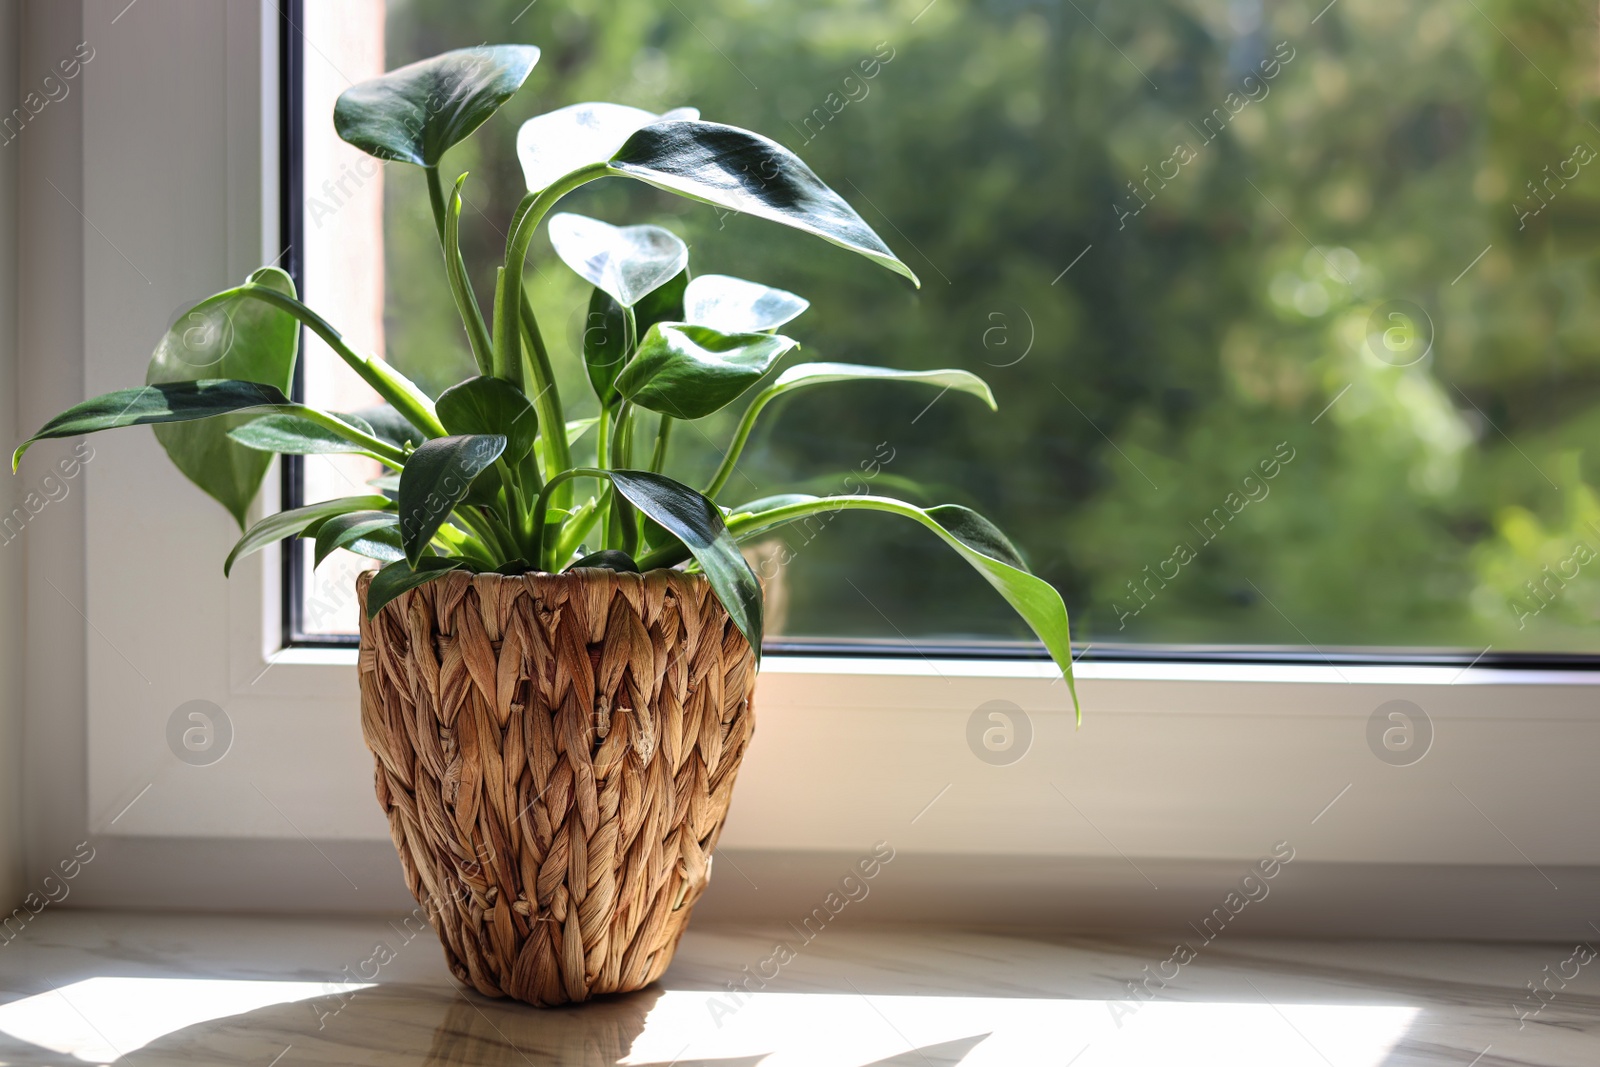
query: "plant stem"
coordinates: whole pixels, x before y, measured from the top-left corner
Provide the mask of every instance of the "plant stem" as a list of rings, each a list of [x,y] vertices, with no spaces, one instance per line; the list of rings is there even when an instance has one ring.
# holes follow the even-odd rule
[[[668,443],[674,420],[670,415],[662,414],[659,420],[655,444],[649,469],[651,472],[660,473],[664,465],[667,451]]]
[[[397,470],[402,468],[406,458],[404,452],[388,442],[368,434],[328,413],[302,405],[294,405],[292,413],[297,416],[333,432],[351,442],[359,445],[374,458]]]
[[[633,549],[637,547],[637,534],[631,505],[619,494],[614,496],[611,506],[606,541],[608,546],[615,545],[632,554]],[[618,407],[611,441],[610,469],[623,469],[631,463],[632,425],[633,404],[625,399]]]
[[[547,512],[552,491],[569,480],[578,477],[593,477],[605,481],[609,480],[608,472],[595,468],[576,467],[560,472],[550,479],[539,493],[533,509],[536,559],[543,557],[543,537]]]
[[[597,438],[597,466],[603,468],[609,468],[610,445],[609,438],[612,416],[610,407],[602,406],[596,426]]]
[[[498,304],[511,299],[508,284],[509,274],[504,266],[496,268],[496,309],[492,342],[492,370],[494,375],[525,391],[518,320],[508,320],[498,313]]]
[[[489,509],[479,509],[469,506],[458,509],[453,513],[499,557],[494,563],[500,566],[520,556],[515,538],[499,518]]]
[[[756,396],[745,410],[731,442],[711,480],[702,494],[714,500],[723,489],[730,478],[749,438],[757,417],[761,411],[777,394],[774,389],[769,388]]]
[[[603,504],[614,491],[611,486],[606,486],[599,495],[578,509],[565,524],[551,551],[546,565],[549,570],[558,570],[563,562],[571,557],[603,513]]]
[[[545,214],[567,192],[606,175],[608,166],[602,162],[573,171],[539,193],[526,196],[516,209],[507,243],[505,261],[497,277],[493,341],[495,346],[494,363],[497,375],[516,374],[509,380],[521,386],[521,356],[519,352],[521,339],[517,326],[522,314],[523,271],[531,241]],[[541,393],[550,382],[535,382]]]
[[[460,249],[461,187],[468,175],[462,173],[452,190],[441,233],[441,246],[451,291],[468,337],[469,345],[480,374],[487,375],[492,373],[493,347],[475,293],[471,285]],[[437,189],[437,172],[430,168],[430,195]]]
[[[445,242],[446,220],[447,216],[438,167],[436,165],[424,167],[430,203],[438,237],[442,246]]]
[[[388,364],[355,353],[333,327],[303,303],[267,286],[249,283],[217,294],[205,303],[225,297],[242,296],[264,302],[290,314],[323,339],[325,343],[385,400],[418,429],[432,437],[446,436],[447,432],[438,420],[431,400],[421,390]]]
[[[813,514],[834,512],[840,510],[875,510],[896,513],[926,524],[927,520],[920,509],[889,498],[851,495],[798,502],[753,515],[735,516],[727,522],[728,533],[737,541]],[[652,568],[673,566],[689,558],[689,550],[680,543],[666,545],[637,561],[641,571]]]
[[[521,294],[521,325],[532,374],[532,384],[537,390],[531,398],[543,427],[549,427],[545,438],[553,470],[544,472],[547,477],[572,466],[570,447],[567,440],[565,418],[559,391],[556,387],[552,365],[529,298],[524,289]]]

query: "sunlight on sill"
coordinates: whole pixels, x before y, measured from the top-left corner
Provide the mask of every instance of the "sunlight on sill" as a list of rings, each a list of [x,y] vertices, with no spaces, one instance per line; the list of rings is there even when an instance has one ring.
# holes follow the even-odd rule
[[[610,999],[582,1008],[545,1013],[503,1001],[483,1008],[455,1003],[460,994],[440,988],[386,987],[385,994],[403,998],[405,1016],[434,1030],[434,1055],[444,1034],[449,1045],[475,1049],[474,1040],[525,1048],[530,1040],[577,1056],[559,1061],[651,1067],[681,1062],[722,1061],[776,1067],[858,1067],[885,1062],[961,1063],[965,1067],[1046,1063],[1091,1067],[1136,1063],[1177,1063],[1242,1067],[1380,1067],[1420,1013],[1416,1007],[1388,1004],[1132,1001],[841,993],[745,993],[668,990],[642,1002]],[[318,1030],[310,1014],[284,1029],[285,1015],[267,1009],[373,988],[364,984],[117,977],[96,977],[0,1006],[0,1034],[88,1065],[120,1062],[177,1031],[247,1033],[289,1042]],[[379,1053],[393,1040],[392,1016],[384,1013],[342,1020],[365,1051]],[[412,1048],[387,1047],[404,1061]],[[473,1010],[451,1024],[451,1011]]]
[[[1077,1067],[1132,1063],[1283,1067],[1380,1067],[1420,1010],[1397,1005],[1139,1002],[1098,1000],[836,994],[743,994],[668,991],[655,1004],[624,1065],[639,1065],[762,1056],[761,1067],[796,1065],[852,1067],[899,1059],[913,1047],[934,1062],[961,1062],[962,1066],[1070,1063]]]
[[[88,1064],[106,1064],[122,1059],[166,1035],[188,1027],[273,1006],[313,999],[333,992],[348,993],[371,985],[270,981],[154,978],[146,977],[94,977],[0,1006],[0,1033]]]

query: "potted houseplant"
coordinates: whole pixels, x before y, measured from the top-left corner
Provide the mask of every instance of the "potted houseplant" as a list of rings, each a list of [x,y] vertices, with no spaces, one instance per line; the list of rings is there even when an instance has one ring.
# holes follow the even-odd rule
[[[663,972],[707,878],[740,758],[754,726],[750,706],[762,632],[762,588],[738,546],[779,526],[850,508],[888,512],[923,525],[987,578],[1042,639],[1072,688],[1068,619],[1062,600],[988,520],[961,506],[923,508],[887,497],[785,495],[728,505],[719,501],[754,423],[776,397],[830,383],[887,379],[969,393],[994,407],[987,385],[964,370],[905,371],[837,363],[793,363],[750,399],[715,477],[698,489],[668,474],[673,423],[702,418],[738,400],[798,345],[778,331],[808,307],[797,295],[713,273],[689,278],[685,243],[663,227],[614,225],[552,210],[565,193],[600,178],[621,177],[809,232],[917,281],[859,215],[783,146],[684,109],[660,115],[611,103],[578,104],[527,120],[517,140],[529,191],[514,213],[489,315],[482,313],[458,247],[462,181],[443,182],[439,160],[519,90],[539,57],[536,47],[507,45],[448,52],[347,89],[333,112],[339,135],[379,159],[419,166],[428,186],[444,268],[479,373],[433,398],[385,362],[354,352],[334,328],[298,300],[288,275],[270,267],[194,306],[157,344],[144,385],[89,399],[49,421],[13,454],[14,471],[31,442],[149,423],[178,468],[243,522],[274,454],[360,453],[390,469],[371,492],[270,514],[245,530],[224,565],[287,537],[315,538],[316,559],[343,548],[382,563],[357,581],[363,612],[359,668],[363,733],[376,758],[376,785],[412,892],[429,912],[454,974],[480,991],[546,1006],[643,986]],[[544,221],[558,256],[594,286],[582,351],[599,416],[568,422],[522,276],[532,239]],[[288,398],[301,326],[314,331],[386,401],[361,415],[319,411]]]

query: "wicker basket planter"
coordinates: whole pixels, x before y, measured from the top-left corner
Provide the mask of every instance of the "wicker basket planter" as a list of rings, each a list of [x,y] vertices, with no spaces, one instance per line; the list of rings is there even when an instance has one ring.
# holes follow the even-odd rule
[[[410,890],[429,917],[455,976],[484,994],[549,1006],[645,987],[665,970],[705,885],[741,758],[753,730],[754,655],[702,577],[663,570],[640,575],[587,569],[560,575],[452,574],[404,594],[362,624],[359,674],[363,733],[376,758],[375,783]],[[370,575],[361,576],[357,588],[364,607]]]

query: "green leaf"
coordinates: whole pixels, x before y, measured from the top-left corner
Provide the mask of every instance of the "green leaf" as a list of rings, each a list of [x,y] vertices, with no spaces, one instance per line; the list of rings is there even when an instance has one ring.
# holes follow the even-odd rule
[[[760,661],[763,608],[759,583],[729,532],[719,509],[708,499],[691,488],[660,474],[635,470],[616,470],[608,473],[618,492],[643,513],[676,537],[699,564],[712,585],[712,589]]]
[[[379,510],[391,506],[386,497],[369,495],[342,498],[313,504],[267,516],[251,527],[239,540],[228,555],[224,565],[225,576],[231,574],[231,568],[240,559],[274,543],[293,536],[314,536],[320,523],[334,516],[357,511]]]
[[[625,310],[605,291],[595,287],[591,293],[582,340],[582,351],[588,376],[597,397],[604,407],[611,407],[618,399],[614,383],[627,358],[627,332]]]
[[[809,302],[793,293],[724,275],[699,275],[689,282],[684,297],[684,321],[713,328],[726,333],[770,331],[784,325],[809,308]]]
[[[787,337],[758,333],[724,334],[705,326],[658,323],[647,332],[635,356],[614,383],[620,395],[643,407],[681,419],[703,418],[733,401],[766,373],[774,362],[797,345]]]
[[[401,475],[398,505],[402,540],[409,562],[416,565],[434,534],[456,506],[466,497],[474,478],[494,462],[504,451],[507,440],[502,434],[488,435],[459,435],[429,440],[409,456]]]
[[[567,438],[569,446],[579,440],[591,429],[596,426],[599,420],[596,416],[568,421],[566,427]]]
[[[375,436],[399,448],[415,447],[429,438],[419,430],[403,415],[391,405],[383,404],[356,411],[353,415],[368,424]]]
[[[368,619],[374,618],[380,609],[400,595],[463,566],[464,560],[451,557],[430,556],[421,561],[416,570],[404,559],[393,562],[378,570],[369,584],[366,596],[366,614]]]
[[[229,431],[227,437],[244,447],[271,453],[296,455],[362,453],[367,450],[334,431],[298,415],[286,414],[272,414],[258,417]],[[372,427],[357,415],[341,414],[335,417],[363,433],[373,434]]]
[[[628,554],[619,550],[607,549],[592,553],[575,561],[562,570],[565,572],[585,568],[605,569],[623,573],[639,573],[636,561]]]
[[[1015,546],[988,519],[965,507],[945,505],[924,509],[892,498],[858,495],[802,499],[783,505],[754,502],[744,508],[764,505],[758,514],[730,517],[730,531],[741,541],[810,515],[841,510],[877,510],[912,518],[935,533],[967,561],[1005,599],[1045,645],[1067,683],[1075,708],[1079,708],[1073,675],[1069,623],[1065,604],[1056,589],[1031,573]]]
[[[517,151],[529,193],[538,193],[571,172],[586,166],[605,162],[640,128],[665,119],[698,118],[698,110],[683,107],[659,115],[640,109],[612,103],[589,102],[575,104],[527,120],[520,129],[517,140]]]
[[[368,480],[366,484],[378,490],[393,499],[397,499],[400,477],[399,473],[387,473]]]
[[[597,288],[592,291],[583,342],[583,354],[592,386],[604,406],[611,406],[619,399],[613,383],[626,361],[627,332],[624,309],[605,292]],[[643,337],[656,322],[681,322],[684,318],[684,295],[689,279],[687,269],[644,297],[634,308],[636,335]]]
[[[207,299],[179,318],[155,349],[147,369],[146,382],[151,385],[214,379],[232,379],[264,384],[287,394],[291,386],[301,326],[292,314],[270,304],[237,293]],[[162,426],[154,434],[181,472],[230,511],[241,526],[271,462],[271,456],[228,440],[227,433],[245,420],[230,418],[200,425]],[[265,268],[250,275],[249,284],[294,297],[293,281],[278,268]]]
[[[48,421],[31,437],[15,450],[12,465],[15,473],[25,452],[35,441],[76,436],[99,431],[137,425],[173,423],[205,419],[223,415],[267,411],[290,406],[288,399],[277,388],[253,382],[226,380],[200,380],[161,385],[150,385],[111,392],[77,404]]]
[[[538,419],[534,409],[522,391],[504,380],[488,376],[469,378],[441,393],[436,403],[437,415],[451,435],[503,435],[506,439],[504,457],[508,463],[517,463],[533,448],[538,432]]]
[[[334,126],[342,139],[377,158],[434,167],[449,148],[467,137],[521,87],[541,54],[537,47],[521,45],[484,46],[455,50],[407,65],[351,87],[340,95],[334,108]]]
[[[391,562],[405,558],[399,535],[398,519],[393,512],[364,510],[332,516],[321,523],[316,530],[314,566],[319,566],[330,553],[341,548],[384,562]]]
[[[548,231],[551,244],[564,263],[623,307],[633,307],[647,295],[668,282],[686,269],[688,258],[687,246],[677,235],[662,227],[651,225],[617,227],[603,221],[571,213],[557,213],[549,219]]]
[[[696,120],[661,121],[636,130],[609,159],[609,170],[705,203],[781,223],[812,234],[864,256],[920,285],[914,273],[902,263],[855,211],[789,150],[758,134],[732,126]]]
[[[566,425],[567,442],[569,447],[580,439],[599,422],[598,418],[594,417],[568,421]],[[552,469],[552,460],[542,433],[535,445],[536,456],[544,469]]]
[[[831,382],[871,380],[887,380],[920,383],[969,394],[982,399],[991,410],[998,410],[989,386],[978,376],[960,369],[942,369],[921,371],[892,369],[867,365],[819,362],[794,365],[784,370],[762,394],[767,400],[800,388]]]

